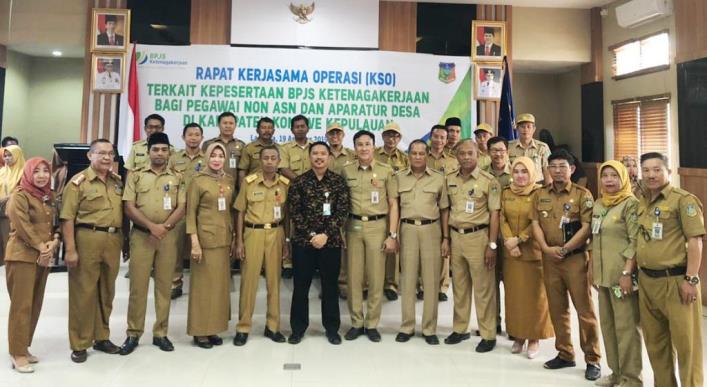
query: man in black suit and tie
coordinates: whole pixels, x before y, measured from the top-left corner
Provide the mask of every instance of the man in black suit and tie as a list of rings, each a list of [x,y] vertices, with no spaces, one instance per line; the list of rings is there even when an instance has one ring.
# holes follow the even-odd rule
[[[493,43],[494,35],[494,29],[487,26],[484,30],[484,44],[476,46],[476,56],[502,56],[501,47]]]
[[[122,35],[115,33],[115,30],[117,19],[116,15],[105,15],[105,31],[97,36],[97,44],[100,45],[119,46],[123,46],[124,42],[124,38]]]

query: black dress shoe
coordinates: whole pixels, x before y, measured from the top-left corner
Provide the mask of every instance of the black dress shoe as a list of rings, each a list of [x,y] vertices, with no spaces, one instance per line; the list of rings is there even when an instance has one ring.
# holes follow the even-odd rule
[[[454,332],[451,334],[444,340],[445,344],[457,344],[461,342],[462,341],[470,339],[470,335],[467,331],[467,333],[460,333]]]
[[[183,295],[183,290],[181,286],[174,288],[171,291],[171,299],[173,300],[178,298]]]
[[[426,343],[430,345],[439,345],[440,343],[438,338],[437,335],[423,335],[423,339],[424,338]]]
[[[596,364],[587,364],[585,372],[585,379],[592,381],[599,379],[601,376],[601,370],[600,365]]]
[[[248,334],[246,333],[241,332],[237,332],[234,338],[233,343],[235,346],[242,346],[246,344],[248,338]]]
[[[279,331],[275,332],[272,331],[266,327],[264,332],[264,336],[268,338],[277,343],[283,343],[287,340],[286,339]]]
[[[413,338],[414,333],[408,334],[403,332],[399,332],[396,336],[395,341],[400,343],[407,342],[409,341],[412,336]]]
[[[364,327],[356,328],[353,327],[349,329],[349,331],[345,334],[344,338],[348,341],[354,340],[365,333]]]
[[[132,353],[136,348],[137,347],[139,342],[139,338],[134,336],[128,336],[123,344],[120,349],[120,355],[128,355]]]
[[[381,336],[379,332],[375,328],[373,329],[366,329],[365,332],[370,341],[375,342],[380,342],[381,340]]]
[[[283,268],[281,276],[284,279],[289,279],[293,278],[293,269],[291,268]]]
[[[85,350],[82,350],[78,351],[72,351],[71,356],[71,360],[76,363],[82,363],[86,361],[87,359],[87,351]]]
[[[497,334],[502,334],[502,328],[500,324],[498,326],[497,324],[496,330]]]
[[[385,297],[390,301],[394,301],[398,299],[398,295],[397,292],[392,289],[385,289],[384,292]]]
[[[160,350],[167,352],[169,352],[174,351],[174,347],[171,341],[165,336],[163,337],[153,337],[153,345],[157,346]]]
[[[213,346],[208,337],[199,337],[195,336],[193,339],[195,345],[196,345],[201,348],[207,349],[211,349]]]
[[[490,340],[482,339],[474,350],[478,353],[482,353],[489,352],[495,348],[496,344],[496,340]]]
[[[555,358],[544,363],[544,368],[549,369],[553,369],[551,370],[571,367],[575,367],[576,365],[575,361],[563,360],[559,355],[555,357]]]
[[[336,332],[332,332],[334,333],[327,333],[326,336],[330,344],[335,345],[340,345],[342,341],[341,336]]]
[[[293,344],[294,345],[298,344],[302,341],[303,337],[303,334],[301,333],[292,333],[288,340],[287,340],[289,344]]]
[[[418,290],[416,294],[416,298],[419,300],[423,300],[424,298],[424,292],[422,290]]]
[[[121,348],[112,343],[110,340],[100,340],[94,342],[93,349],[99,351],[110,354],[119,354],[121,350]]]
[[[445,293],[441,292],[438,295],[438,301],[445,302],[448,300],[448,296]]]
[[[207,336],[208,341],[213,345],[215,346],[219,346],[223,344],[223,339],[220,337],[216,335],[209,335],[211,336]]]

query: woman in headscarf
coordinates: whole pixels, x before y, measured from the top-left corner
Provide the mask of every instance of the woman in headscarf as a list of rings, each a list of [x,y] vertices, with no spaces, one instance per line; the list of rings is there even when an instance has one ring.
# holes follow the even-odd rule
[[[642,386],[642,348],[639,321],[638,295],[634,290],[633,275],[636,268],[635,251],[639,227],[637,220],[638,199],[633,195],[629,172],[621,162],[611,160],[602,164],[599,169],[600,199],[594,204],[591,227],[593,236],[592,245],[591,278],[598,291],[600,322],[608,366],[612,369],[613,373],[599,380],[596,385],[611,386],[615,385],[628,386]]]
[[[526,157],[517,157],[511,166],[512,180],[510,186],[502,191],[501,230],[504,241],[504,263],[503,272],[505,295],[506,328],[509,335],[515,338],[511,353],[521,353],[527,340],[527,357],[531,359],[539,354],[539,340],[554,337],[554,332],[550,319],[544,283],[540,248],[533,238],[530,216],[534,201],[534,193],[539,187],[536,183],[534,161]]]
[[[206,150],[207,165],[203,171],[195,175],[188,189],[186,221],[187,233],[190,237],[192,246],[191,253],[192,258],[188,313],[187,334],[194,337],[194,343],[201,348],[210,348],[214,345],[222,345],[222,340],[217,334],[227,330],[230,317],[230,252],[233,230],[231,210],[234,197],[234,181],[230,174],[224,172],[227,151],[221,143],[213,143]]]
[[[639,177],[639,166],[635,158],[632,156],[626,155],[628,156],[623,156],[621,163],[625,166],[627,170],[632,192],[636,198],[640,198],[642,196],[644,189],[642,180]]]
[[[11,222],[11,232],[7,246],[6,265],[7,286],[10,299],[10,309],[8,321],[8,332],[9,350],[14,370],[23,373],[29,373],[34,371],[32,364],[39,360],[29,352],[42,304],[50,264],[59,245],[60,236],[54,223],[56,209],[50,185],[51,173],[49,162],[41,158],[32,158],[26,164],[18,187],[11,193],[7,206],[7,214]]]
[[[0,170],[0,265],[4,263],[5,249],[8,241],[10,230],[10,225],[6,213],[6,205],[11,193],[20,181],[25,164],[25,160],[23,152],[19,146],[15,145],[10,145],[2,149],[2,157],[5,164]]]

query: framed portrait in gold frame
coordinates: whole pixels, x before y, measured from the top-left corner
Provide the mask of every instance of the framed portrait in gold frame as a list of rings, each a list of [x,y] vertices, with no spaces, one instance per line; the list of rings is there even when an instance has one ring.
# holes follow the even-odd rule
[[[480,21],[474,20],[472,23],[472,40],[471,55],[473,61],[501,62],[506,54],[506,26],[505,22],[497,21]]]
[[[95,52],[99,51],[104,52],[126,52],[130,38],[130,10],[123,9],[93,8],[92,13],[91,44],[91,51]]]

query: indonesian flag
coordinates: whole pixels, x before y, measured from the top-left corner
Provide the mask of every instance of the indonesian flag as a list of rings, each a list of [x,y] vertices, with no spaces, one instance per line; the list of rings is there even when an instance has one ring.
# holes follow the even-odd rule
[[[133,44],[131,53],[128,56],[129,65],[128,84],[128,88],[127,93],[122,93],[120,100],[120,115],[118,137],[118,149],[123,158],[127,159],[132,144],[136,141],[140,140],[142,131],[139,110],[139,96],[137,66],[136,50],[137,44]]]

